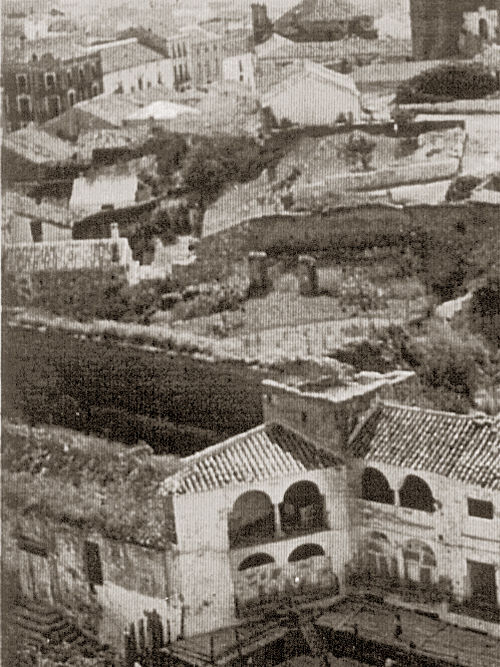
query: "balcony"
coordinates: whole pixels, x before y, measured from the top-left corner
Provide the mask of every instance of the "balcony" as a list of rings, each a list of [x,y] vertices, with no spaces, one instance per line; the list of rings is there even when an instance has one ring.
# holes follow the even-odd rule
[[[477,595],[473,597],[465,599],[462,602],[452,601],[449,606],[449,611],[453,613],[464,615],[477,619],[492,623],[500,623],[500,608],[496,602],[489,597]]]

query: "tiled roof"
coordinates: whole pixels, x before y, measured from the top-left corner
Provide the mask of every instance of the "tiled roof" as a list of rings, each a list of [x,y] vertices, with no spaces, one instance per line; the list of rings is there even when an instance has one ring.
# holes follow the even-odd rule
[[[271,424],[261,426],[206,449],[183,460],[183,466],[179,472],[166,479],[162,486],[162,492],[179,494],[209,491],[235,484],[254,482],[305,471],[339,466],[339,459],[332,454],[317,447],[292,431],[280,425]]]
[[[75,152],[75,148],[69,143],[51,135],[32,124],[24,128],[10,133],[4,133],[2,140],[2,144],[4,148],[13,152],[36,164],[43,164],[71,160]]]
[[[104,48],[100,49],[103,73],[106,74],[112,72],[128,69],[153,61],[162,60],[162,56],[156,52],[136,42],[124,43],[111,46],[108,45]]]
[[[500,444],[499,423],[492,418],[441,412],[387,403],[382,403],[377,406],[351,438],[350,451],[355,456],[370,461],[435,473],[465,483],[500,490]]]
[[[56,36],[30,41],[26,40],[23,46],[20,45],[19,40],[11,41],[4,40],[4,59],[13,62],[31,62],[33,54],[36,54],[39,60],[47,55],[51,55],[55,59],[65,62],[88,55],[86,49],[76,41],[75,37],[71,35]]]
[[[66,207],[49,202],[42,202],[38,205],[34,199],[24,196],[12,191],[5,191],[2,195],[2,207],[3,211],[2,220],[2,224],[8,224],[11,215],[50,222],[67,227],[71,227],[74,219],[73,213]]]
[[[266,91],[266,95],[271,97],[284,91],[289,91],[297,83],[307,78],[312,83],[314,81],[329,84],[337,88],[345,89],[359,96],[359,92],[352,77],[330,70],[319,64],[306,60],[296,61],[296,62],[284,71],[282,80]],[[267,100],[263,100],[264,105],[267,105]]]

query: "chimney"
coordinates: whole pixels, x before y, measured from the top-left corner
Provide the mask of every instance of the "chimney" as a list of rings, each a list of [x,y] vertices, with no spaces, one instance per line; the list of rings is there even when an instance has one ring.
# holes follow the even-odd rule
[[[321,377],[314,381],[291,380],[287,382],[263,381],[263,414],[265,423],[280,423],[302,433],[314,441],[341,456],[346,456],[349,437],[360,421],[378,400],[394,400],[403,402],[409,397],[414,396],[417,382],[415,373],[407,371],[396,371],[384,374],[376,373],[362,373],[349,375],[341,364],[331,375]]]
[[[263,3],[255,3],[251,5],[254,46],[266,41],[271,35],[273,26],[267,14],[267,6]]]

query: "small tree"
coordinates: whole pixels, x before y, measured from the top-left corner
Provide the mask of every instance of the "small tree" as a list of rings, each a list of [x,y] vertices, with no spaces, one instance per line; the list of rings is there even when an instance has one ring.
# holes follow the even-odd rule
[[[360,161],[364,170],[369,170],[374,150],[376,146],[376,142],[369,139],[363,134],[353,133],[349,137],[345,150],[346,159],[349,165],[356,167]]]
[[[190,189],[197,194],[200,207],[202,211],[220,195],[226,181],[226,169],[217,154],[214,155],[213,148],[210,144],[202,142],[193,148],[187,158],[183,168],[183,176],[185,185]]]

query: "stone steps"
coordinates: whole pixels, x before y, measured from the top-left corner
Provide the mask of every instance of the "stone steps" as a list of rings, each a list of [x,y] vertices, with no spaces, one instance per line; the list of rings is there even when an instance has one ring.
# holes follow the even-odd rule
[[[12,622],[17,629],[25,645],[45,652],[50,648],[51,652],[57,654],[59,646],[63,653],[63,643],[72,645],[80,652],[87,657],[94,657],[99,650],[100,646],[98,639],[89,633],[80,629],[60,611],[50,605],[29,600],[24,600],[13,609],[11,616]]]

